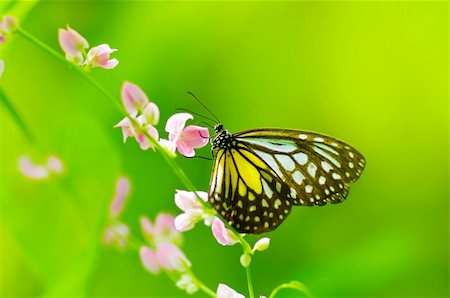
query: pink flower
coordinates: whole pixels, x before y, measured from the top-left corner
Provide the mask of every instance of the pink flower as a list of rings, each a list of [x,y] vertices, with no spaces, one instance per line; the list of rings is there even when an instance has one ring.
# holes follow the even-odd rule
[[[178,215],[175,219],[175,226],[177,230],[182,231],[186,231],[192,229],[198,221],[204,220],[205,224],[210,225],[212,222],[212,215],[208,214],[204,209],[197,196],[198,195],[200,199],[206,202],[208,198],[208,193],[200,191],[198,192],[192,192],[177,190],[175,196],[175,203],[184,213]]]
[[[144,268],[150,272],[156,274],[160,272],[160,266],[155,252],[148,247],[146,246],[141,246],[139,250],[139,254],[140,256],[141,262]]]
[[[160,265],[166,269],[170,271],[174,271],[185,272],[191,267],[191,263],[180,249],[175,245],[171,243],[163,243],[158,245],[156,254]]]
[[[156,218],[154,226],[152,223],[147,217],[143,216],[140,220],[142,232],[147,241],[156,245],[167,242],[178,244],[182,242],[181,234],[175,228],[174,221],[174,217],[168,214],[160,213]]]
[[[225,284],[219,284],[218,288],[217,289],[217,298],[245,298],[245,296],[237,292],[236,291]]]
[[[31,179],[38,180],[42,180],[48,178],[52,174],[62,174],[64,170],[62,162],[58,157],[52,156],[48,157],[46,164],[37,164],[33,162],[29,156],[25,155],[19,157],[18,163],[20,172],[26,177]]]
[[[17,19],[11,16],[4,16],[0,21],[0,44],[4,43],[6,41],[6,37],[11,34],[17,29],[19,25]]]
[[[136,85],[128,82],[124,82],[121,92],[122,103],[130,116],[123,118],[117,125],[113,126],[122,128],[123,139],[125,143],[128,137],[134,137],[139,144],[142,150],[146,150],[149,148],[155,149],[151,141],[141,130],[143,129],[157,142],[159,138],[158,132],[154,126],[159,122],[159,108],[153,103],[149,101],[145,93]],[[133,119],[138,123],[137,127],[133,123]],[[141,113],[139,117],[137,113]]]
[[[100,67],[106,69],[111,69],[117,66],[119,62],[117,59],[110,59],[110,54],[118,50],[116,49],[111,49],[108,44],[104,44],[91,48],[87,54],[87,57],[85,62],[83,63],[89,65],[94,68],[95,67]]]
[[[209,141],[209,132],[207,128],[192,125],[185,127],[186,121],[194,117],[188,113],[178,113],[171,116],[168,120],[166,124],[165,130],[169,133],[169,141],[173,142],[180,153],[181,154],[187,157],[192,157],[196,155],[194,149],[202,148],[207,145]]]
[[[0,24],[0,31],[2,31],[8,34],[13,32],[17,29],[19,25],[18,21],[15,17],[9,16],[5,16],[1,19]]]
[[[67,26],[67,29],[59,29],[58,34],[59,43],[65,54],[66,59],[73,62],[78,65],[82,65],[84,61],[84,55],[83,57],[84,52],[89,46],[89,45],[86,39],[76,31]]]
[[[117,124],[113,127],[120,127],[122,130],[124,144],[128,137],[134,137],[139,144],[142,150],[146,150],[150,148],[155,149],[151,142],[145,134],[140,132],[139,128],[135,127],[129,118],[130,116],[124,118]],[[136,118],[135,118],[139,125],[147,131],[148,135],[150,135],[153,139],[157,141],[159,137],[158,130],[157,132],[156,128],[149,124],[147,124],[145,119],[142,115]]]
[[[124,176],[120,176],[122,177],[119,177],[116,183],[116,187],[115,194],[110,206],[110,215],[113,219],[114,218],[118,217],[122,212],[124,208],[126,200],[130,192],[130,182],[128,178]]]
[[[198,291],[198,287],[190,274],[183,274],[180,279],[176,282],[176,286],[181,289],[185,290],[188,294],[192,294]]]
[[[103,243],[107,246],[114,246],[120,249],[125,249],[128,245],[128,239],[130,234],[130,230],[128,226],[125,224],[121,222],[117,221],[107,227],[104,233],[103,239]]]
[[[149,102],[145,107],[143,111],[142,110],[142,114],[145,118],[147,123],[154,125],[156,125],[159,121],[159,115],[160,115],[158,106],[152,102]]]
[[[212,225],[212,230],[213,234],[216,239],[220,244],[225,246],[229,246],[233,245],[238,242],[237,238],[230,230],[226,228],[224,224],[220,219],[216,217],[213,222]]]
[[[27,156],[21,156],[19,159],[19,169],[20,171],[25,177],[36,180],[40,180],[48,178],[49,174],[48,170],[45,166],[41,165],[38,165],[32,162],[32,160]]]
[[[152,125],[156,125],[159,120],[159,109],[154,103],[150,102],[146,94],[136,85],[129,82],[124,82],[121,92],[121,96],[122,102],[127,112],[131,115],[136,116],[139,111],[144,115],[146,121],[145,122]]]
[[[46,166],[49,171],[58,174],[62,174],[64,170],[64,168],[61,160],[56,156],[49,156],[49,158],[47,160]]]
[[[136,140],[139,144],[141,149],[144,150],[151,148],[154,150],[154,147],[151,142],[148,138],[146,134],[142,133],[140,133],[136,135]],[[158,132],[156,129],[156,128],[149,124],[149,125],[144,126],[146,127],[147,134],[151,136],[153,139],[157,141],[159,137]]]

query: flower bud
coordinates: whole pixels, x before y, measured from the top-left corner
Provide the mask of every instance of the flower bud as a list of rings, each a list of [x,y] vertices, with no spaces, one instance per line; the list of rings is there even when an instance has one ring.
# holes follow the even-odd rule
[[[247,267],[250,265],[252,258],[251,260],[251,256],[245,253],[240,257],[240,262],[243,267]]]
[[[188,294],[192,294],[198,291],[198,287],[197,286],[193,280],[191,275],[187,274],[183,274],[180,279],[176,282],[176,286],[181,289],[185,290]]]
[[[255,244],[253,248],[253,252],[258,251],[262,251],[267,250],[270,244],[270,238],[265,237],[260,239],[255,243]]]

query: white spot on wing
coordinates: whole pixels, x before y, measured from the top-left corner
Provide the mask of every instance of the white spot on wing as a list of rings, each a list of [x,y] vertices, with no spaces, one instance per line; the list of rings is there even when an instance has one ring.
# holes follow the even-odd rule
[[[296,143],[290,140],[278,139],[269,139],[263,138],[265,139],[255,138],[238,138],[239,141],[250,143],[259,146],[263,147],[270,150],[279,152],[288,153],[295,151],[297,148]]]
[[[283,178],[283,175],[277,164],[275,160],[271,155],[264,152],[258,150],[254,150],[255,153],[266,162],[273,171],[281,178]]]
[[[319,147],[332,153],[336,155],[339,155],[339,153],[331,147],[326,144],[322,143],[316,143],[315,146]]]
[[[293,156],[297,163],[301,165],[305,165],[306,164],[308,160],[308,156],[304,153],[302,152],[300,152],[293,155]]]
[[[305,140],[309,137],[305,134],[301,133],[300,135],[299,133],[299,137],[301,140]]]
[[[317,170],[317,166],[313,163],[312,162],[310,163],[309,164],[307,168],[308,173],[313,177],[315,176]]]
[[[299,185],[301,184],[304,178],[305,178],[303,174],[298,171],[295,171],[292,175],[293,180]]]
[[[262,182],[263,188],[266,195],[269,199],[272,198],[273,193],[266,181],[263,178]]]
[[[295,169],[295,164],[293,160],[287,155],[280,154],[276,154],[275,157],[287,171],[291,171]]]
[[[317,147],[314,147],[313,150],[330,161],[336,166],[340,168],[341,166],[339,162],[333,157],[328,154],[328,153],[321,149]]]
[[[322,176],[320,176],[319,180],[318,180],[320,185],[324,185],[326,181],[326,178]]]
[[[333,169],[331,165],[328,163],[324,161],[322,161],[321,164],[322,168],[327,172],[328,172],[332,169]]]

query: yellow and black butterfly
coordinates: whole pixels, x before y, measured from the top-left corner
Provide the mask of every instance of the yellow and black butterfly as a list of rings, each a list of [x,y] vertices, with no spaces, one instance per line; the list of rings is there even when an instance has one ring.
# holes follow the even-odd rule
[[[330,203],[340,203],[347,197],[350,185],[359,178],[365,166],[365,159],[357,150],[345,143],[334,138],[313,132],[283,129],[254,129],[231,134],[220,124],[216,124],[214,128],[215,134],[211,142],[215,157],[209,192],[209,201],[216,211],[221,214],[238,232],[256,234],[272,231],[282,223],[289,214],[293,205],[310,206],[321,206]]]

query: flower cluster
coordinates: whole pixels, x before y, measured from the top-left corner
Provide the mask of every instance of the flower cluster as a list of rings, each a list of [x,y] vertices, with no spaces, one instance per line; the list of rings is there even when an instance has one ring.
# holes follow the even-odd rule
[[[14,32],[18,27],[18,23],[17,19],[11,16],[4,16],[0,21],[0,44],[4,43],[6,40],[7,36],[8,36]]]
[[[23,155],[19,157],[18,162],[19,169],[22,175],[30,179],[37,180],[43,180],[49,178],[51,174],[57,175],[61,175],[64,171],[64,167],[62,161],[58,157],[53,155],[49,156],[44,164],[38,164],[34,163],[28,155]]]
[[[131,187],[130,182],[128,178],[124,176],[120,176],[117,180],[115,189],[115,193],[109,208],[109,221],[105,229],[103,237],[103,242],[106,246],[110,246],[115,247],[119,249],[124,249],[128,247],[129,243],[130,229],[126,224],[119,220],[120,215],[123,213],[127,200],[129,196]]]
[[[208,144],[209,140],[209,132],[207,128],[193,125],[186,126],[186,122],[194,117],[187,113],[177,113],[171,116],[167,121],[165,129],[169,134],[169,139],[159,139],[159,133],[155,127],[158,123],[160,114],[158,106],[154,103],[150,102],[144,91],[136,85],[129,82],[125,82],[122,87],[121,96],[122,102],[128,116],[122,119],[115,127],[121,128],[124,142],[131,136],[139,143],[141,150],[155,149],[154,142],[158,142],[161,147],[167,150],[170,155],[174,155],[176,150],[186,157],[193,157],[195,153],[194,149],[202,148]],[[149,137],[153,138],[150,141]]]
[[[88,41],[79,33],[68,26],[67,29],[59,29],[58,35],[59,43],[65,54],[66,59],[79,66],[83,66],[88,69],[98,67],[106,69],[111,69],[117,66],[119,62],[117,59],[110,59],[110,54],[118,50],[116,49],[111,49],[108,44],[103,44],[93,47],[86,52],[89,47]]]
[[[175,228],[174,221],[174,217],[170,215],[161,213],[157,217],[154,224],[146,217],[141,217],[141,225],[142,233],[147,243],[139,248],[139,253],[142,265],[148,271],[154,274],[158,274],[161,270],[170,272],[177,280],[176,285],[190,294],[196,292],[198,288],[197,280],[190,270],[191,263],[179,247],[182,241],[181,234]]]

